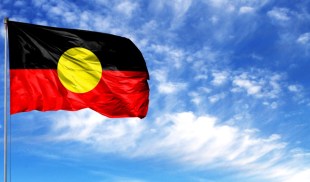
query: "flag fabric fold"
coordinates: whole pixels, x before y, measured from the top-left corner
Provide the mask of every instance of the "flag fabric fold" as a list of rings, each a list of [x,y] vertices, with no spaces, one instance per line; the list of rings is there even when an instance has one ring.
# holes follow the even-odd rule
[[[61,110],[75,111],[85,108],[90,108],[108,117],[114,118],[125,117],[138,117],[142,118],[146,116],[148,110],[149,96],[149,89],[148,82],[149,76],[145,61],[140,51],[131,40],[126,38],[109,34],[74,29],[70,29],[42,26],[18,22],[9,21],[8,24],[10,67],[10,110],[11,114],[36,110],[42,111]]]

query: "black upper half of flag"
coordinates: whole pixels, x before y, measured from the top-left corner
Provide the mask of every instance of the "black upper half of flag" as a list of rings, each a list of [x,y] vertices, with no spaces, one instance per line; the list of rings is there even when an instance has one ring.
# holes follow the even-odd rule
[[[9,48],[10,62],[10,69],[57,69],[57,63],[62,54],[70,48],[79,47],[85,48],[91,51],[97,56],[101,63],[103,70],[137,71],[147,71],[146,63],[140,51],[131,40],[127,38],[109,34],[82,30],[51,27],[24,23],[11,21],[8,21]]]

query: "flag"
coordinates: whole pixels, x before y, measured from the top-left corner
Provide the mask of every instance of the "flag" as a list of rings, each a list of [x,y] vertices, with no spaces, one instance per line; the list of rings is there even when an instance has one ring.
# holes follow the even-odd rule
[[[103,33],[81,30],[43,26],[11,21],[9,21],[8,26],[10,69],[10,114],[35,110],[43,111],[60,110],[76,111],[85,108],[90,108],[108,117],[114,118],[127,117],[145,117],[147,113],[149,100],[149,91],[148,82],[149,76],[145,61],[140,51],[131,40],[119,36]]]

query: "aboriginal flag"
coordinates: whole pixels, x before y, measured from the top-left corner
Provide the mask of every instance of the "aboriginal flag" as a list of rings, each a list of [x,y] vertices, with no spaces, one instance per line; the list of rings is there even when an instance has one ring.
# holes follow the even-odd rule
[[[146,116],[148,108],[149,96],[149,89],[147,81],[149,76],[145,61],[141,53],[131,40],[126,38],[114,35],[89,31],[42,26],[11,21],[8,21],[8,28],[10,65],[10,110],[11,114],[36,110],[42,111],[59,110],[68,110],[73,111],[85,108],[90,108],[108,117],[114,118],[127,117],[138,117],[142,118]]]

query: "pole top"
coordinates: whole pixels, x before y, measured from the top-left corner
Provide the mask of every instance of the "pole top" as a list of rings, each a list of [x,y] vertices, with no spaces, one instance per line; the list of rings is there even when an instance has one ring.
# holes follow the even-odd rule
[[[7,24],[9,20],[8,16],[7,18],[6,16],[4,19],[4,24]]]

